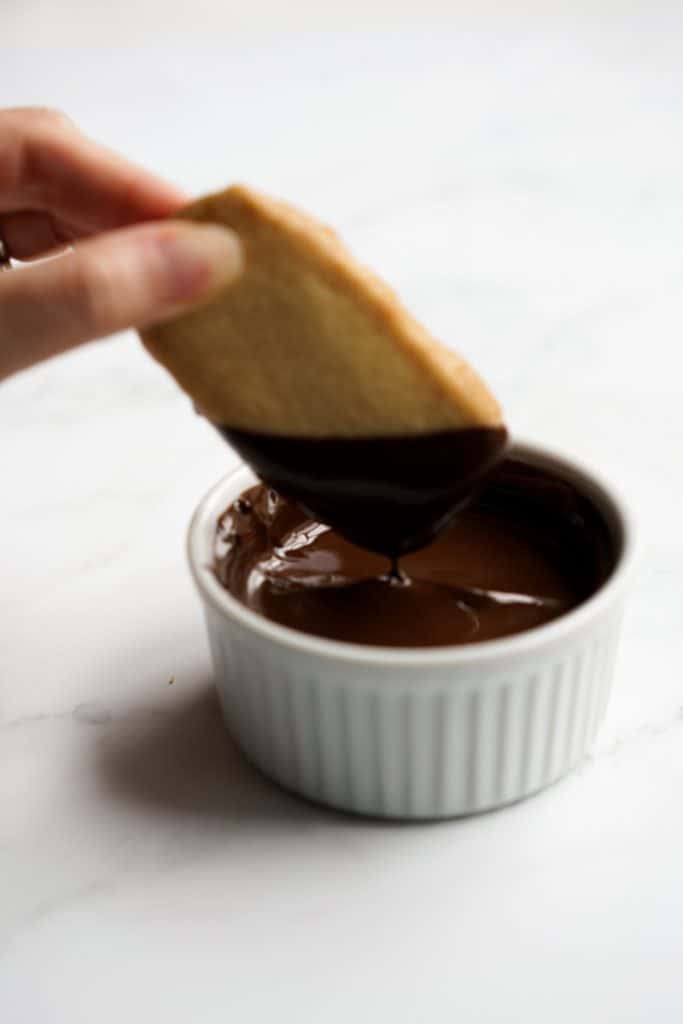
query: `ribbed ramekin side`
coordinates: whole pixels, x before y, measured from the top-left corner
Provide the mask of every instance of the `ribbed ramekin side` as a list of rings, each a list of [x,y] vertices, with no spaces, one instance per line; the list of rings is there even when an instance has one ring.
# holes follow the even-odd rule
[[[207,605],[206,614],[218,690],[229,729],[248,758],[277,782],[314,800],[357,813],[403,818],[436,818],[476,812],[513,802],[552,783],[578,762],[592,744],[608,701],[622,605],[615,601],[574,636],[534,650],[495,675],[485,664],[466,668],[364,665],[335,662],[303,651],[264,644]]]

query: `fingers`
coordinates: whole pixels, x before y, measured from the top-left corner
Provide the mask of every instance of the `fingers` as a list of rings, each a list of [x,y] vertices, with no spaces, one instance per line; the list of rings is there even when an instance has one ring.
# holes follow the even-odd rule
[[[88,340],[127,328],[164,320],[207,298],[240,275],[243,258],[239,241],[233,233],[218,226],[169,221],[116,231],[81,243],[72,251],[56,258],[0,274],[0,379]]]
[[[20,210],[42,211],[71,226],[74,234],[86,234],[173,215],[187,200],[179,190],[86,137],[62,114],[49,110],[28,108],[0,111],[0,215]]]
[[[49,214],[33,211],[22,211],[0,216],[0,234],[13,258],[20,260],[28,260],[68,244],[80,235],[69,226]]]

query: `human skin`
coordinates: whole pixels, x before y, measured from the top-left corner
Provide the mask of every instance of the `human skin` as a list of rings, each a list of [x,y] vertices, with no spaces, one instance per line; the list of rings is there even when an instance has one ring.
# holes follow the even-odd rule
[[[88,138],[63,113],[41,108],[0,109],[0,235],[11,257],[22,264],[0,275],[0,379],[81,344],[130,327],[140,327],[167,319],[207,298],[240,274],[242,257],[238,237],[227,229],[171,219],[188,199],[178,189]]]

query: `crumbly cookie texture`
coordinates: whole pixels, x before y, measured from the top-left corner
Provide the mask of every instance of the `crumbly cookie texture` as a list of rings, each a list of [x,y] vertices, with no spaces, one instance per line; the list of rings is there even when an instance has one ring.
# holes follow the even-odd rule
[[[203,307],[141,332],[143,342],[152,355],[165,366],[208,419],[230,427],[264,433],[314,437],[390,436],[473,426],[497,426],[502,422],[498,402],[466,361],[440,344],[414,319],[385,284],[355,260],[332,230],[286,203],[271,199],[239,185],[199,200],[182,211],[180,217],[226,225],[239,234],[246,258],[243,275]]]

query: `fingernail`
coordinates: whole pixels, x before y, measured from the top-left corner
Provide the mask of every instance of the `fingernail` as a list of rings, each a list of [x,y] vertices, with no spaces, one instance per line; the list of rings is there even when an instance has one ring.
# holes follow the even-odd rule
[[[230,230],[216,225],[177,223],[160,228],[156,241],[163,266],[165,301],[181,304],[202,300],[229,284],[241,273],[243,263],[242,249],[238,236]]]

